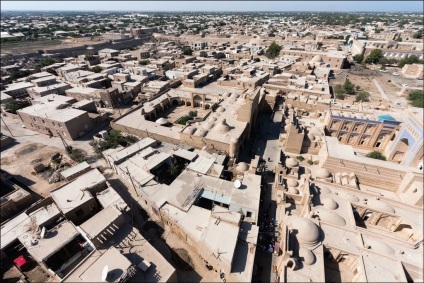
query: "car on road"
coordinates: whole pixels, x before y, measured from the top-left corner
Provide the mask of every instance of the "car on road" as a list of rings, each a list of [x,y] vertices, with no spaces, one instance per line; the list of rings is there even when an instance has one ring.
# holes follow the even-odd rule
[[[394,72],[393,74],[394,76],[398,76],[401,75],[397,72]]]
[[[403,87],[408,87],[408,84],[403,83],[402,86]]]
[[[24,255],[20,255],[20,256],[16,258],[13,262],[17,268],[21,271],[24,271],[28,269],[30,265],[29,261],[26,259]]]

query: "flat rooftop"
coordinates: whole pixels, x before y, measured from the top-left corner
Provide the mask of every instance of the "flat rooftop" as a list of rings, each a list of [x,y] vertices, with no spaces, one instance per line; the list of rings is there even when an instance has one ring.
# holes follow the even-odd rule
[[[89,164],[85,161],[83,162],[78,164],[60,172],[61,175],[65,178],[69,178],[69,177],[74,175],[80,172],[89,168],[91,168],[90,164]]]
[[[114,247],[111,247],[104,253],[88,268],[79,276],[82,282],[101,282],[101,278],[102,272],[105,266],[108,266],[108,273],[107,282],[118,282],[120,278],[124,276],[128,269],[131,267],[132,263]]]
[[[82,224],[80,226],[87,234],[92,240],[96,237],[104,230],[113,223],[114,223],[116,219],[123,215],[116,207],[112,206],[108,206],[93,216]]]
[[[50,193],[53,199],[62,212],[66,214],[66,213],[71,211],[75,208],[80,206],[84,203],[88,201],[93,198],[92,194],[87,190],[99,184],[106,182],[105,177],[96,169],[94,169],[80,176],[74,180],[54,190]]]
[[[47,232],[44,237],[39,239],[37,244],[33,245],[31,241],[33,234],[31,231],[23,234],[19,237],[20,242],[25,246],[30,254],[39,262],[44,261],[62,248],[67,244],[77,237],[79,234],[75,227],[72,223],[67,221],[62,223],[57,226],[51,231]]]

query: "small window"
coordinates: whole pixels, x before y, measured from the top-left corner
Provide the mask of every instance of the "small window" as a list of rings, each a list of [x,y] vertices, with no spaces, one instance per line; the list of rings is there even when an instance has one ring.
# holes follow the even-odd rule
[[[252,217],[252,213],[249,211],[247,211],[246,216],[247,218],[251,218]]]
[[[42,123],[45,123],[45,120],[42,119]]]

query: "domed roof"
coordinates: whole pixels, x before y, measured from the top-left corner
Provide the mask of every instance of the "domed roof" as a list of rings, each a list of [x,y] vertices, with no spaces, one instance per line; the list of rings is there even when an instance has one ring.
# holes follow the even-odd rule
[[[346,226],[346,222],[344,218],[335,212],[331,211],[324,207],[317,207],[315,211],[316,215],[318,215],[320,220],[321,221],[326,222],[339,226]]]
[[[290,168],[296,167],[300,164],[299,163],[296,159],[292,158],[288,158],[286,161],[286,166]]]
[[[211,130],[214,126],[215,125],[214,122],[210,122],[203,124],[202,128],[206,130]]]
[[[294,107],[290,104],[288,104],[286,105],[288,109],[292,109]]]
[[[186,128],[186,130],[185,128],[183,132],[187,134],[193,135],[194,133],[197,129],[197,128],[190,126]]]
[[[303,262],[303,263],[307,265],[311,265],[315,263],[316,259],[316,258],[313,252],[310,250],[306,248],[303,247],[299,249],[299,257]]]
[[[367,237],[364,237],[364,246],[369,246],[372,251],[373,249],[373,251],[387,255],[393,255],[395,252],[395,250],[391,247],[383,242],[376,239],[371,238]]]
[[[305,174],[311,174],[311,170],[307,168],[305,168]]]
[[[198,136],[203,137],[207,135],[208,131],[204,129],[198,129],[195,133],[194,135]]]
[[[299,195],[299,190],[294,187],[289,187],[288,192],[288,193],[297,195],[298,193]]]
[[[224,92],[222,96],[225,97],[227,97],[231,95],[231,93],[229,92]]]
[[[347,117],[351,117],[352,116],[351,113],[347,112],[343,112],[342,116]]]
[[[395,213],[395,211],[393,207],[392,207],[386,203],[380,200],[374,199],[367,199],[367,201],[366,202],[369,207],[383,211],[390,213]]]
[[[334,210],[338,208],[338,204],[334,199],[330,198],[325,198],[321,200],[322,203],[324,207],[328,208],[329,209]]]
[[[287,185],[290,187],[297,187],[299,185],[298,181],[297,181],[293,179],[288,179],[287,181]]]
[[[342,198],[350,202],[358,202],[359,200],[360,199],[356,196],[350,193],[344,192],[345,191],[342,191],[338,192],[338,195]]]
[[[208,123],[212,123],[216,121],[217,119],[217,118],[211,115],[207,120]]]
[[[331,114],[335,116],[341,115],[340,114],[340,112],[335,110],[334,111],[333,110]]]
[[[248,170],[249,170],[249,166],[248,164],[244,162],[239,162],[236,168],[236,170],[239,172],[244,172]]]
[[[297,230],[297,237],[298,241],[308,246],[313,246],[317,244],[319,242],[320,238],[320,231],[317,225],[311,220],[307,218],[302,217],[295,215],[291,216],[290,215],[290,220],[289,220],[292,227]]]
[[[316,176],[320,178],[327,178],[331,177],[331,174],[327,169],[323,168],[319,168],[316,172]]]
[[[321,56],[319,55],[315,55],[310,61],[310,63],[319,63],[323,61]]]
[[[314,134],[309,132],[307,135],[307,137],[310,139],[308,140],[315,141],[316,139],[316,138]]]
[[[156,123],[160,125],[164,125],[168,123],[168,120],[162,117],[162,118],[157,119],[156,122]]]
[[[315,136],[321,136],[319,137],[323,136],[323,134],[319,128],[317,127],[312,127],[309,129],[309,133],[311,133]]]
[[[319,186],[320,194],[324,195],[331,194],[332,191],[328,188],[324,186],[320,187]]]
[[[229,125],[227,124],[225,119],[224,119],[217,123],[217,124],[214,128],[217,132],[221,133],[225,133],[229,131],[230,129]]]
[[[225,108],[221,106],[217,108],[216,112],[220,112],[221,113],[225,111]]]

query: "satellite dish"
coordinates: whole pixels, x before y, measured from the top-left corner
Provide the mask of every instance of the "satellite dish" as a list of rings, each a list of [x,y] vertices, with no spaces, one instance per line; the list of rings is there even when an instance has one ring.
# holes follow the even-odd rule
[[[104,266],[102,273],[101,279],[104,283],[105,282],[109,271],[108,268],[107,264],[106,266]]]
[[[41,231],[40,237],[43,238],[44,238],[46,232],[46,228],[44,226]]]
[[[234,183],[234,187],[236,188],[240,188],[241,187],[241,183],[240,180],[236,180]]]

